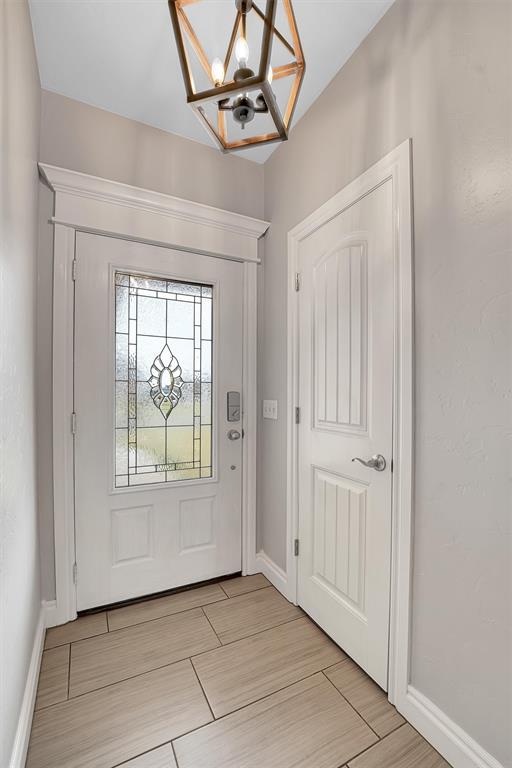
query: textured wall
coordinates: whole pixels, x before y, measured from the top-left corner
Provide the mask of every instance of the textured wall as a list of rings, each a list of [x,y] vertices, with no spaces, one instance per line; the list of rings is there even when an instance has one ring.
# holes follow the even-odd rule
[[[35,364],[35,278],[36,274],[39,113],[40,91],[28,6],[25,1],[0,3],[0,324],[0,744],[0,766],[6,767],[9,762],[24,690],[40,608],[39,567],[37,532],[35,449],[35,390],[37,383]]]
[[[265,247],[265,263],[261,272],[259,373],[260,398],[278,398],[280,420],[260,422],[257,541],[278,565],[285,565],[286,453],[286,232],[403,139],[413,137],[416,287],[416,465],[412,683],[504,764],[512,764],[510,737],[510,624],[511,586],[510,490],[506,483],[511,428],[511,321],[512,190],[511,59],[512,5],[508,0],[398,0],[293,131],[290,142],[280,147],[265,166],[265,215],[273,221]],[[236,157],[224,158],[208,148],[49,93],[43,94],[41,160],[258,216],[262,214],[262,169]],[[50,255],[43,246],[40,265],[39,353],[46,360],[51,348]],[[44,418],[51,418],[50,382],[46,373],[39,387]],[[42,550],[50,570],[45,576],[45,595],[50,597],[52,553]],[[51,504],[41,520],[50,547]],[[40,455],[49,450],[48,429],[41,429]],[[41,203],[41,222],[50,210],[47,196]]]
[[[415,476],[412,683],[506,766],[512,765],[511,727],[512,663],[510,617],[512,600],[511,493],[508,483],[512,405],[511,383],[512,273],[512,48],[512,3],[506,0],[397,0],[293,131],[289,142],[281,146],[265,165],[265,215],[272,222],[266,241],[260,320],[260,398],[277,398],[280,405],[280,421],[261,421],[258,498],[259,544],[278,565],[285,566],[286,462],[286,237],[288,230],[407,137],[413,138],[415,241],[416,381],[416,469]]]
[[[42,91],[40,158],[43,162],[165,193],[247,215],[263,217],[263,166],[234,155],[223,155],[215,149],[50,92]],[[52,227],[47,223],[52,213],[53,195],[41,184],[39,219],[38,312],[38,368],[40,373],[38,391],[38,453],[42,578],[43,596],[52,600],[55,595],[51,442],[52,416],[51,363],[52,335]]]
[[[261,217],[263,212],[263,167],[237,155],[223,155],[216,149],[114,114],[48,91],[42,91],[42,102],[40,158],[43,162],[177,196],[250,216]]]

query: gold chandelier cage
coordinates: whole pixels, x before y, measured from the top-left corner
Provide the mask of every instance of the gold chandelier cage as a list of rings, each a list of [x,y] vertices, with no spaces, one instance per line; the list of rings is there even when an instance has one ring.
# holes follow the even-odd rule
[[[208,6],[208,0],[169,0],[168,4],[185,85],[187,100],[212,138],[223,152],[287,140],[305,71],[305,62],[291,0],[261,0],[266,4],[264,10],[253,0],[233,0],[233,19],[223,59],[209,57],[195,29],[200,21],[200,9]],[[242,42],[242,51],[250,51],[246,41],[251,35],[256,44],[251,43],[251,62],[256,52],[256,65],[253,70],[248,67],[247,60],[234,59]],[[275,92],[276,84],[285,98],[278,99]],[[279,25],[275,20],[279,12]],[[255,132],[248,130],[250,124]]]

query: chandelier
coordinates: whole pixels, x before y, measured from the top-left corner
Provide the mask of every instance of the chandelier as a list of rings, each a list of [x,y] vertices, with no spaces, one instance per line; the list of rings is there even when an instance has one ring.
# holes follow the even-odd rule
[[[305,64],[291,0],[261,0],[264,10],[253,0],[234,0],[225,39],[212,42],[217,37],[219,26],[223,20],[225,3],[220,4],[209,0],[169,0],[169,8],[185,85],[187,99],[208,132],[223,152],[286,140],[305,71]]]

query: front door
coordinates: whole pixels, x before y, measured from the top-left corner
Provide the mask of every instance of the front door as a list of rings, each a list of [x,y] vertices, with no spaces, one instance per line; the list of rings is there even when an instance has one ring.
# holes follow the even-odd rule
[[[242,265],[235,262],[92,234],[76,233],[75,328],[75,509],[78,611],[236,572],[241,570],[242,384]]]
[[[299,253],[301,284],[299,296],[299,393],[301,413],[298,450],[300,555],[298,565],[298,602],[327,633],[383,687],[387,690],[391,546],[391,504],[393,373],[393,272],[392,184],[391,179],[348,206],[301,242]]]

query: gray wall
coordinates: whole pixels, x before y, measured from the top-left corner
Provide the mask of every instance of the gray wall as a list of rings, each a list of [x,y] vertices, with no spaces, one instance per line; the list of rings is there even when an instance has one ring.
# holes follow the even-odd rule
[[[214,148],[157,129],[48,91],[42,91],[40,160],[43,162],[169,194],[256,217],[263,215],[263,167],[236,155],[223,155]]]
[[[35,408],[34,397],[37,380],[35,365],[35,286],[36,276],[39,113],[40,89],[28,7],[25,1],[0,3],[0,335],[0,627],[0,766],[8,766],[10,759],[41,605],[37,529],[35,447]]]
[[[417,454],[416,472],[412,683],[505,765],[512,764],[510,737],[510,606],[511,602],[510,493],[505,484],[510,431],[510,309],[512,185],[511,64],[512,4],[507,0],[398,0],[264,168],[236,156],[225,157],[204,146],[51,93],[43,93],[41,151],[43,161],[169,193],[271,220],[260,277],[259,398],[279,399],[280,419],[260,423],[258,502],[258,544],[279,566],[285,566],[286,452],[286,232],[403,139],[413,138],[415,235]],[[46,190],[41,194],[38,329],[38,383],[41,520],[44,596],[53,596],[53,542],[50,480],[51,372],[51,239],[46,221],[51,212],[51,197]]]
[[[512,685],[510,622],[511,588],[510,489],[506,481],[510,455],[511,391],[512,137],[512,45],[512,3],[507,0],[397,0],[293,131],[290,142],[281,146],[265,165],[265,215],[272,223],[265,243],[264,294],[260,309],[260,397],[279,399],[280,421],[261,421],[258,516],[260,546],[282,568],[285,564],[286,423],[286,237],[287,231],[404,139],[413,138],[415,240],[416,382],[416,469],[415,476],[412,683],[505,765],[512,765],[510,700]]]
[[[40,158],[43,162],[169,194],[255,217],[263,216],[263,166],[234,155],[224,156],[215,149],[44,90],[42,94]],[[42,577],[43,596],[47,599],[55,598],[53,522],[52,466],[51,456],[52,402],[51,354],[52,346],[52,227],[47,223],[52,214],[53,196],[41,182],[39,221],[38,316],[38,456]]]

